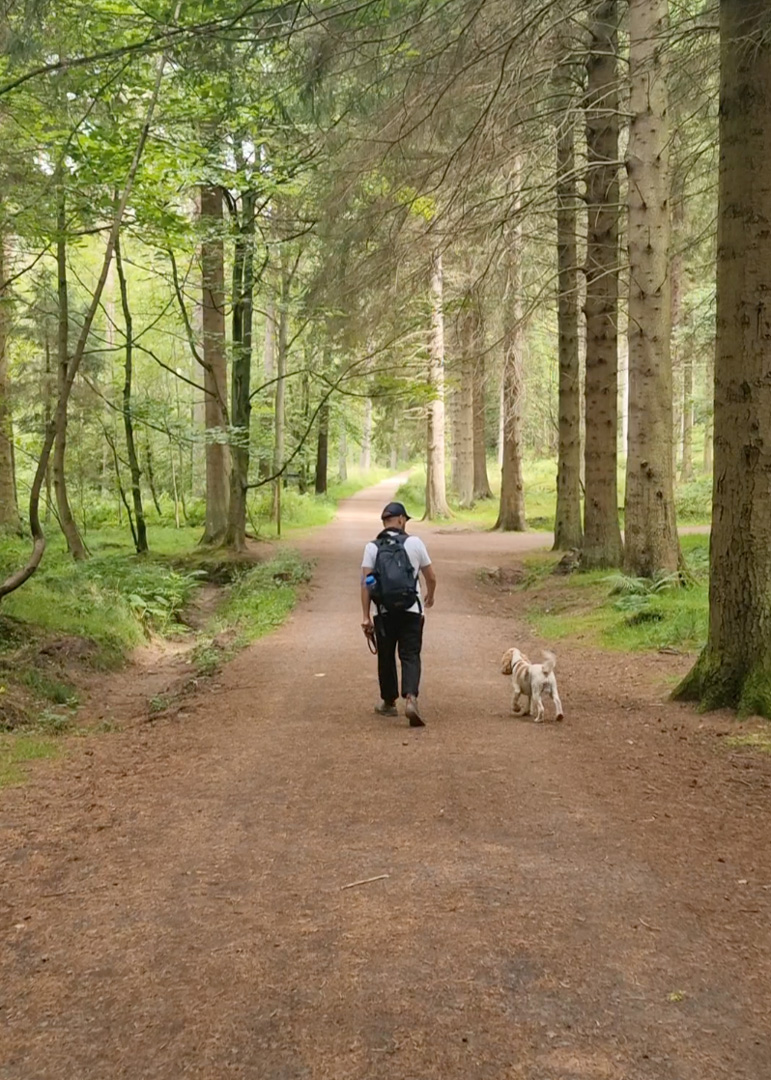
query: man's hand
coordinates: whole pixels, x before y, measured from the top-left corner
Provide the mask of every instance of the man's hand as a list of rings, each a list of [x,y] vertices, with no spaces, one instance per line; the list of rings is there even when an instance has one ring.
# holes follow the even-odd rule
[[[434,595],[426,595],[424,602],[424,605],[426,609],[432,608],[434,604]]]
[[[361,627],[366,637],[374,633],[374,623],[371,617],[361,623]]]

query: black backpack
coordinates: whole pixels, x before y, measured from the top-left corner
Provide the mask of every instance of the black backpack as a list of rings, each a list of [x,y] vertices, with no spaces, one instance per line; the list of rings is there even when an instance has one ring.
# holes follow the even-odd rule
[[[417,576],[405,547],[408,536],[402,532],[382,531],[374,541],[377,551],[373,573],[376,580],[370,590],[373,599],[379,607],[388,612],[408,611],[419,599]]]

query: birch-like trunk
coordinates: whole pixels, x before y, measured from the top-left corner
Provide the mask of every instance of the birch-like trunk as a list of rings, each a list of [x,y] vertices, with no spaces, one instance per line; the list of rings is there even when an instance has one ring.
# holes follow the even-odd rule
[[[432,398],[428,406],[427,447],[426,518],[431,519],[450,517],[450,512],[446,492],[445,459],[444,313],[443,308],[443,275],[441,254],[437,251],[432,255],[430,278],[431,308],[431,332],[428,380]]]
[[[660,571],[675,572],[681,559],[675,516],[673,473],[670,449],[672,445],[671,286],[669,267],[671,238],[668,99],[664,54],[668,24],[668,0],[629,0],[631,102],[632,117],[627,162],[629,201],[629,245],[630,279],[628,333],[629,349],[629,449],[626,474],[625,530],[625,569],[629,575],[651,577]]]
[[[507,238],[506,267],[507,273],[503,306],[502,440],[501,488],[499,514],[495,527],[504,531],[525,531],[526,525],[522,451],[522,410],[524,386],[523,373],[524,334],[522,295],[522,253],[523,241],[521,223],[519,219],[519,196],[517,192],[513,208],[516,218]],[[520,182],[521,168],[518,159],[515,163],[513,182],[518,192]]]
[[[202,543],[215,545],[224,542],[228,525],[230,454],[226,440],[228,423],[227,394],[227,369],[225,315],[223,213],[221,189],[215,185],[202,185],[199,192],[200,218],[204,234],[201,246],[203,358],[204,368],[206,444],[206,505],[205,528]]]
[[[557,134],[556,160],[557,192],[558,328],[559,391],[558,404],[558,463],[554,550],[580,548],[582,539],[580,477],[581,467],[581,397],[579,351],[577,214],[577,196],[575,172],[575,120],[570,111],[571,86],[566,77],[558,86],[565,109]]]
[[[693,364],[691,354],[686,354],[683,358],[683,407],[682,430],[681,478],[684,483],[692,480],[694,475],[693,462],[693,433],[694,411],[693,386]]]
[[[771,716],[771,413],[771,209],[771,14],[766,0],[724,0],[720,5],[721,57],[720,118],[720,153],[717,254],[717,343],[715,369],[714,474],[710,570],[709,632],[705,650],[677,693],[682,697],[697,699],[707,708],[737,707],[741,713]]]
[[[619,144],[618,33],[618,0],[600,0],[590,11],[589,30],[590,45],[586,62],[587,88],[585,101],[587,154],[587,210],[588,218],[586,262],[585,475],[585,513],[582,561],[586,568],[619,566],[623,556],[618,510],[617,462],[618,405],[618,339],[619,191],[618,168]]]
[[[12,425],[12,412],[10,396],[10,380],[7,350],[10,310],[10,301],[7,294],[5,267],[5,251],[4,238],[0,235],[0,530],[21,532],[21,525],[16,496]]]

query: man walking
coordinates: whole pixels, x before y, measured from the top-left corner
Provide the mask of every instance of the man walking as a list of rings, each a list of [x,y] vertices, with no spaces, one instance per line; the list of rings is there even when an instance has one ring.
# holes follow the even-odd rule
[[[421,538],[407,535],[405,529],[409,517],[402,503],[392,502],[385,507],[381,516],[383,528],[375,540],[366,545],[362,562],[361,594],[363,619],[362,627],[366,635],[374,634],[378,649],[378,671],[381,699],[374,711],[385,716],[398,716],[396,704],[400,692],[396,661],[397,646],[401,663],[401,690],[406,703],[405,713],[412,727],[425,726],[418,707],[418,698],[421,669],[421,652],[424,620],[423,609],[433,607],[436,584],[436,576],[427,550]],[[419,578],[422,572],[426,588],[425,599],[421,598]],[[371,603],[376,605],[377,614],[372,622]]]

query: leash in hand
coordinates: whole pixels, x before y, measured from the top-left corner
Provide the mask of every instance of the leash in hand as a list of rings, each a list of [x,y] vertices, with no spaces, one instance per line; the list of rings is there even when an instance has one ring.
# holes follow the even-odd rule
[[[378,649],[377,637],[374,628],[366,628],[364,632],[369,650],[372,655],[377,655]]]

